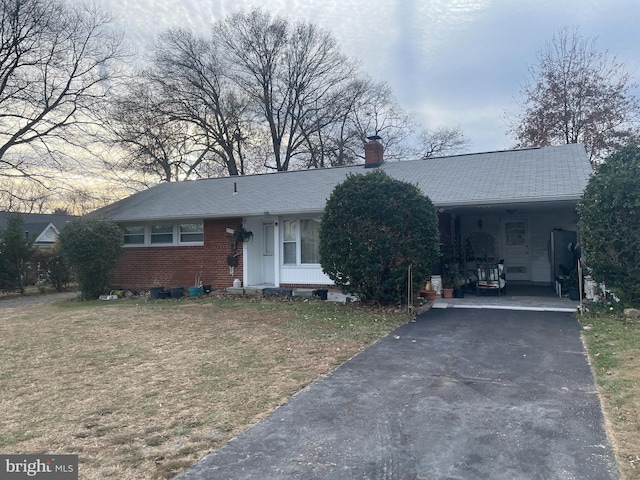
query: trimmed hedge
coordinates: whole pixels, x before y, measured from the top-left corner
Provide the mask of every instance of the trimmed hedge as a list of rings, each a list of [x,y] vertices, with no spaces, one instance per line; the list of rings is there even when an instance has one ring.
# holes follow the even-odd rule
[[[578,225],[581,242],[586,254],[587,266],[591,268],[594,278],[600,282],[604,281],[608,289],[612,290],[626,306],[640,306],[640,148],[636,145],[629,145],[610,155],[592,176],[578,205],[579,220]]]
[[[351,175],[334,189],[325,207],[320,228],[320,255],[323,271],[346,293],[357,295],[363,303],[374,302],[382,305],[404,301],[406,297],[409,265],[413,264],[413,287],[414,292],[429,277],[432,268],[439,258],[439,238],[436,211],[430,199],[423,195],[417,186],[391,178],[379,169],[364,175]]]

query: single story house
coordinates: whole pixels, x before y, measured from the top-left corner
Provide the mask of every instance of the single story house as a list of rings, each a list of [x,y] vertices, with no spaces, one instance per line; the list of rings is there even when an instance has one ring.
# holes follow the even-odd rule
[[[33,240],[34,246],[45,249],[51,248],[56,241],[61,230],[67,223],[79,217],[63,214],[48,214],[20,213],[23,223],[25,238]],[[0,231],[6,228],[7,221],[12,212],[0,212]]]
[[[461,155],[413,161],[384,162],[382,146],[374,139],[365,149],[365,165],[240,176],[161,184],[93,212],[90,216],[113,220],[121,226],[125,251],[112,273],[113,287],[144,290],[154,285],[192,285],[197,277],[214,288],[229,287],[236,278],[245,286],[303,287],[320,288],[333,284],[321,269],[318,245],[318,229],[325,204],[334,187],[351,174],[365,174],[373,168],[382,169],[391,177],[415,184],[431,199],[437,209],[442,240],[452,243],[460,258],[472,269],[474,262],[486,259],[503,259],[507,281],[523,284],[553,285],[555,273],[551,242],[552,232],[569,232],[575,238],[577,217],[575,209],[592,171],[584,146],[578,144]],[[253,234],[249,240],[235,241],[239,226]]]

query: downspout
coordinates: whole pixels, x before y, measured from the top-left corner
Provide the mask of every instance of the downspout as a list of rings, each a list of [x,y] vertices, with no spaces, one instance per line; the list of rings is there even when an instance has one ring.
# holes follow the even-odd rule
[[[281,256],[280,233],[280,226],[281,221],[280,217],[276,217],[274,224],[274,283],[275,287],[280,287],[280,260]]]

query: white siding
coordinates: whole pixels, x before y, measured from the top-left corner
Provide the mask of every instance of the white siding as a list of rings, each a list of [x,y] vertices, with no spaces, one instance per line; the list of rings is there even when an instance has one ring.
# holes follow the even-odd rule
[[[303,267],[297,266],[299,267],[281,267],[280,274],[280,282],[284,284],[316,284],[320,285],[333,284],[330,278],[322,272],[321,266],[307,266]]]

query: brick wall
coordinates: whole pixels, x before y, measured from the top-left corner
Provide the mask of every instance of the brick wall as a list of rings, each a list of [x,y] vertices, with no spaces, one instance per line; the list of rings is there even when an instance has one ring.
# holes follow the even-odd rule
[[[239,219],[204,220],[204,246],[134,247],[126,248],[110,275],[112,287],[135,290],[147,290],[156,283],[168,287],[175,285],[192,286],[198,272],[202,272],[201,278],[204,285],[211,284],[215,290],[231,286],[234,278],[242,279],[242,256],[239,257],[234,276],[230,275],[226,257],[231,253],[230,246],[231,235],[226,232],[226,228],[234,229],[243,221]],[[236,252],[242,252],[242,244],[238,243]]]

